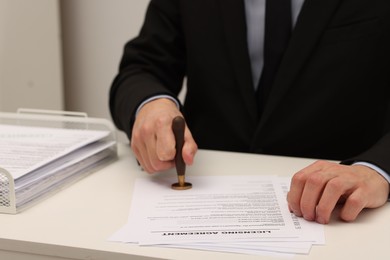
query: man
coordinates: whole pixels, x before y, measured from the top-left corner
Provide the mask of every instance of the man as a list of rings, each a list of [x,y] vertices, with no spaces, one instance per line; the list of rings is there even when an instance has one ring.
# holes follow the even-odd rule
[[[267,67],[262,44],[256,45],[256,29],[264,30],[265,0],[151,0],[140,35],[126,45],[118,76],[114,81],[110,95],[110,107],[115,124],[127,133],[134,153],[145,170],[151,173],[174,167],[173,159],[175,152],[171,121],[176,115],[184,115],[187,123],[183,156],[186,163],[192,165],[197,148],[317,158],[322,159],[294,175],[288,197],[289,208],[297,215],[321,223],[328,223],[337,202],[345,202],[339,217],[347,221],[353,221],[362,209],[379,207],[387,201],[389,195],[390,151],[390,97],[390,2],[386,0],[305,0],[292,0],[293,31],[279,63],[270,89],[257,98],[256,93]],[[176,98],[181,89],[184,76],[187,78],[187,94],[183,106]],[[325,160],[341,160],[342,164],[331,163]],[[257,26],[253,21],[261,21]]]

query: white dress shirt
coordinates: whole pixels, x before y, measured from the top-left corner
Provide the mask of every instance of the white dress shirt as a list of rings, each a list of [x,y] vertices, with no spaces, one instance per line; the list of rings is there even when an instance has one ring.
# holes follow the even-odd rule
[[[246,16],[247,32],[247,39],[250,59],[251,59],[252,76],[255,89],[258,85],[258,82],[260,78],[261,72],[263,68],[263,55],[265,15],[265,4],[266,0],[244,0]],[[305,0],[291,0],[292,13],[293,25],[295,25],[298,16],[304,1]]]

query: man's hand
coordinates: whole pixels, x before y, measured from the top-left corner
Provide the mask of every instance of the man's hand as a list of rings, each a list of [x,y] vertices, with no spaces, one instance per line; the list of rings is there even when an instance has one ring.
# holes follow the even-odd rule
[[[297,216],[303,216],[306,220],[313,221],[324,224],[329,223],[332,212],[339,201],[344,203],[339,217],[345,221],[354,221],[363,208],[374,208],[379,207],[386,203],[389,195],[389,184],[380,174],[368,167],[359,165],[348,166],[324,161],[318,161],[298,172],[293,176],[290,189],[287,198],[290,210]]]
[[[177,116],[182,116],[175,103],[169,99],[161,98],[152,101],[146,104],[140,109],[133,127],[131,142],[131,146],[139,162],[145,171],[152,173],[169,169],[174,167],[175,147],[175,139],[172,130],[172,119]],[[197,151],[197,146],[187,126],[185,127],[184,144],[182,152],[184,161],[187,165],[191,165],[193,162],[195,154]]]

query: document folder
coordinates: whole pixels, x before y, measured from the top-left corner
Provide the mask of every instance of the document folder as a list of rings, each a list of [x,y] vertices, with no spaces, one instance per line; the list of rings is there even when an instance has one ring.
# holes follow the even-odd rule
[[[21,109],[14,113],[0,112],[0,213],[15,214],[36,203],[113,161],[117,158],[116,130],[113,124],[108,120],[100,118],[90,118],[84,113],[62,111],[42,110]],[[41,141],[47,146],[39,145]],[[26,166],[30,162],[32,166]],[[38,149],[34,145],[38,144]],[[58,140],[58,148],[56,140]]]

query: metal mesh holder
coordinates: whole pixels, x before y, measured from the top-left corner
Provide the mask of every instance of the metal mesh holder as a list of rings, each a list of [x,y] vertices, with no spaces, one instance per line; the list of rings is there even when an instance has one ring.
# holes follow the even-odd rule
[[[0,207],[10,207],[11,203],[10,190],[9,180],[5,173],[0,172]]]
[[[0,213],[4,213],[15,214],[17,213],[16,207],[15,194],[15,189],[14,191],[15,186],[14,181],[11,175],[4,169],[0,167]]]

